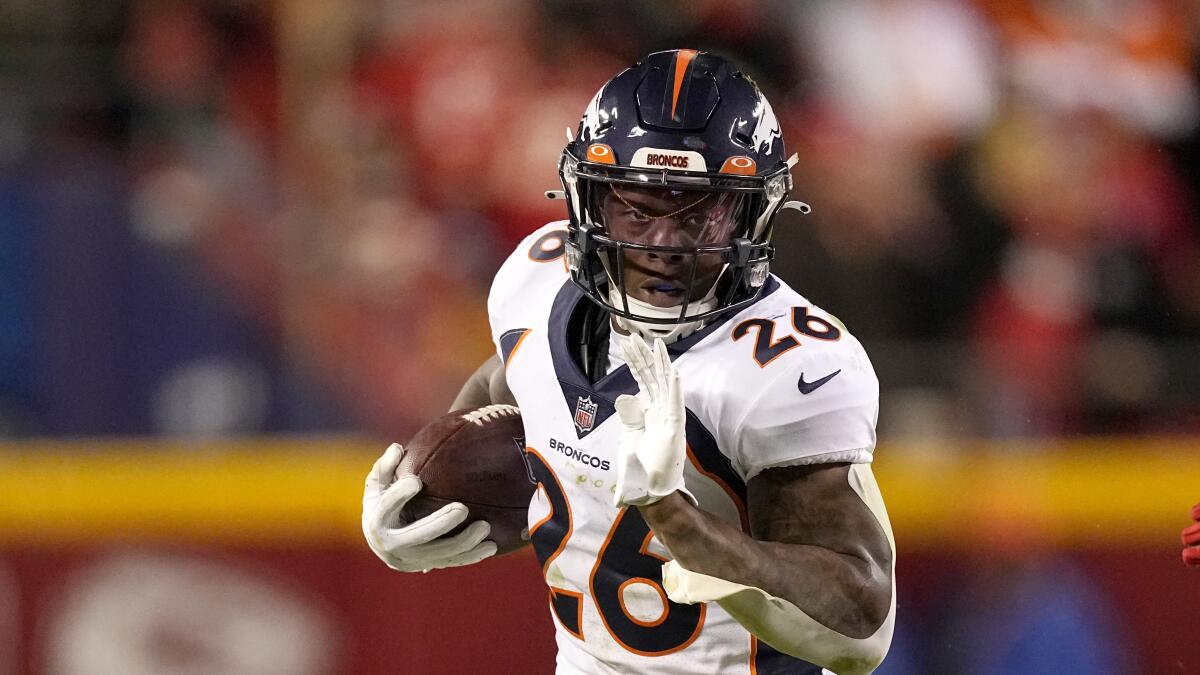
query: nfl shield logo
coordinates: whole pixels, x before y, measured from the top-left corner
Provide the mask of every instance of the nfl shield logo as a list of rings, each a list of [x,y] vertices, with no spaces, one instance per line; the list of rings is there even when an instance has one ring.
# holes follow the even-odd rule
[[[598,405],[591,400],[590,396],[586,397],[579,396],[575,410],[574,423],[580,433],[585,433],[590,431],[593,427],[595,420]]]

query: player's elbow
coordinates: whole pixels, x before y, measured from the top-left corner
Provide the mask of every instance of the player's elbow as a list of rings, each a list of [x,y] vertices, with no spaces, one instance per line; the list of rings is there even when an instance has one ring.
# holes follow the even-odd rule
[[[854,640],[866,640],[877,634],[889,618],[892,608],[892,597],[893,587],[890,571],[890,561],[877,561],[849,555],[841,557],[841,563],[831,573],[824,587],[829,592],[824,603],[813,616],[829,629]],[[799,598],[799,590],[795,590],[790,597]]]
[[[809,661],[837,675],[868,675],[881,665],[889,650],[891,639],[890,629],[865,640],[851,640],[833,639],[815,650],[812,644],[794,645],[778,644],[771,646],[786,654]]]
[[[843,641],[839,652],[825,667],[839,675],[865,675],[871,673],[882,663],[890,648],[894,627],[895,608],[891,601],[889,589],[883,614],[879,618],[872,617],[868,621],[874,628],[873,633],[864,638]]]
[[[828,670],[839,675],[868,675],[878,668],[886,655],[887,651],[886,647],[865,650],[860,653],[850,654],[824,665]]]
[[[818,635],[797,635],[794,656],[815,662],[837,675],[866,675],[874,671],[882,662],[889,651],[894,629],[895,607],[892,596],[894,590],[889,576],[881,573],[878,578],[859,585],[846,606],[847,614],[854,614],[853,620],[837,621],[838,629],[825,625]],[[814,650],[814,642],[821,646]]]
[[[891,577],[886,568],[879,564],[865,565],[850,592],[852,601],[854,618],[853,623],[855,634],[864,637],[876,634],[891,616],[893,587],[891,581]]]

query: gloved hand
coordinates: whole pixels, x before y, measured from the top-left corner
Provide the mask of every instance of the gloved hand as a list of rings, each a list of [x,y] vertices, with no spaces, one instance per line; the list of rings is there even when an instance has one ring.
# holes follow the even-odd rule
[[[639,335],[633,333],[624,341],[623,348],[626,361],[640,389],[638,396],[622,395],[615,402],[616,411],[623,427],[618,440],[617,479],[614,505],[619,506],[652,504],[679,490],[695,505],[696,500],[685,487],[683,474],[686,458],[685,422],[686,416],[679,376],[669,357],[665,343],[656,338],[653,351]]]
[[[490,533],[490,525],[484,521],[473,522],[461,532],[451,537],[440,538],[468,518],[468,508],[460,503],[450,503],[430,515],[409,523],[403,522],[399,514],[407,502],[422,489],[422,482],[414,475],[406,475],[396,478],[395,473],[403,455],[403,448],[394,442],[375,463],[366,479],[363,500],[362,525],[365,538],[372,551],[391,568],[399,571],[410,572],[473,564],[495,554],[497,548],[494,542],[485,540]]]
[[[1191,516],[1196,522],[1184,529],[1181,534],[1182,543],[1184,547],[1182,553],[1182,559],[1186,564],[1194,566],[1200,566],[1200,503],[1192,507]]]

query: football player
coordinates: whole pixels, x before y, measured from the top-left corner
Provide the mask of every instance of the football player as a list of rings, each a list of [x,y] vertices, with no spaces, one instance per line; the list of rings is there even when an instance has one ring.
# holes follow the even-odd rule
[[[467,383],[452,409],[512,402],[522,411],[530,470],[539,482],[529,510],[529,535],[543,569],[557,632],[559,673],[868,673],[881,662],[890,644],[895,614],[894,540],[872,469],[879,384],[861,344],[834,318],[769,273],[772,225],[781,208],[808,209],[789,201],[791,167],[773,110],[753,80],[720,56],[683,49],[652,54],[606,83],[591,101],[560,159],[560,175],[569,218],[534,231],[510,256],[495,277],[487,305],[497,353]],[[458,503],[410,524],[399,520],[400,507],[421,489],[419,478],[391,477],[404,450],[393,444],[367,477],[363,530],[374,552],[396,570],[414,571],[474,563],[494,553],[487,522],[477,521],[454,536],[443,536],[471,515]]]
[[[1181,537],[1183,546],[1182,557],[1185,564],[1200,567],[1200,504],[1196,504],[1191,511],[1191,517],[1195,522],[1182,530]]]

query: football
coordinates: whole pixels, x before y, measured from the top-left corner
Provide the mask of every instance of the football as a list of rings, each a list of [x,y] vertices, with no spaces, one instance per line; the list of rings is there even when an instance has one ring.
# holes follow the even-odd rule
[[[421,518],[452,502],[461,502],[469,508],[468,518],[450,534],[457,533],[475,520],[486,520],[492,527],[488,538],[496,543],[498,555],[512,552],[528,542],[521,535],[527,524],[527,510],[536,487],[524,458],[524,431],[519,409],[510,405],[491,405],[479,409],[453,411],[435,420],[419,431],[407,445],[396,475],[413,474],[422,480],[422,490],[407,503],[401,514],[408,522]]]

